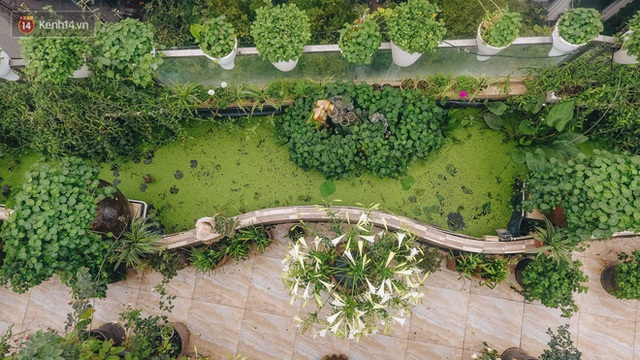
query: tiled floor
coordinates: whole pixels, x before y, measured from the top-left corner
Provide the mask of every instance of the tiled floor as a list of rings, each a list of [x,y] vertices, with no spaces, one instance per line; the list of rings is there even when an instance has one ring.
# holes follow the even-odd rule
[[[617,300],[603,291],[599,284],[599,273],[604,265],[615,262],[617,251],[640,248],[640,238],[593,243],[585,252],[575,256],[584,263],[584,271],[590,276],[588,293],[575,297],[581,310],[568,320],[560,317],[560,312],[535,303],[527,303],[511,287],[514,277],[492,290],[458,278],[457,274],[444,269],[429,276],[426,282],[428,290],[423,304],[418,306],[405,326],[393,334],[372,336],[355,343],[325,338],[315,338],[309,333],[301,335],[291,318],[300,311],[300,302],[291,306],[280,280],[281,261],[287,249],[287,240],[280,240],[267,249],[266,253],[237,264],[230,263],[210,274],[195,273],[192,268],[183,269],[167,286],[168,293],[177,296],[170,320],[185,322],[192,332],[191,346],[196,346],[200,352],[213,355],[215,359],[226,359],[226,355],[239,353],[256,360],[319,359],[327,353],[345,353],[353,360],[386,359],[428,360],[435,359],[469,359],[486,341],[499,350],[514,346],[521,347],[533,355],[539,355],[548,341],[547,329],[569,322],[574,341],[583,353],[583,359],[640,359],[640,316],[637,301]],[[5,289],[0,289],[0,330],[14,324],[14,329],[24,333],[47,327],[62,330],[66,313],[70,311],[68,290],[56,278],[20,296]],[[127,281],[110,286],[106,300],[96,300],[95,323],[117,320],[117,314],[130,305],[151,313],[156,308],[159,295],[152,289],[162,279],[155,273],[133,273]],[[278,231],[282,235],[286,226],[279,226]]]

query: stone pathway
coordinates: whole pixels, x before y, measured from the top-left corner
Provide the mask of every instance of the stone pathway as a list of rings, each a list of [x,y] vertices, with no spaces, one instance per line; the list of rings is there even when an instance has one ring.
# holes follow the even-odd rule
[[[300,334],[291,318],[300,311],[300,303],[290,305],[280,280],[281,260],[286,252],[288,240],[283,238],[287,226],[278,228],[279,239],[263,254],[237,264],[229,263],[211,274],[196,273],[193,268],[183,269],[167,286],[168,293],[176,295],[175,308],[169,319],[186,323],[192,333],[191,344],[201,352],[214,355],[214,359],[225,359],[228,354],[241,353],[250,359],[263,360],[307,359],[318,360],[327,353],[345,353],[352,360],[387,359],[392,360],[470,359],[472,354],[479,351],[484,340],[500,351],[512,346],[518,346],[537,356],[546,346],[548,339],[545,330],[569,322],[574,342],[583,353],[583,359],[640,359],[640,330],[638,326],[639,314],[637,301],[618,300],[605,293],[599,285],[599,272],[607,264],[615,262],[617,251],[629,251],[640,247],[639,239],[616,239],[604,242],[594,242],[588,250],[576,256],[584,265],[584,270],[590,276],[588,293],[576,297],[581,310],[569,320],[560,317],[559,311],[546,308],[538,303],[524,302],[521,296],[509,287],[516,281],[512,276],[493,290],[465,280],[459,280],[456,273],[444,269],[429,276],[426,283],[428,289],[424,304],[418,306],[405,326],[388,336],[378,335],[363,339],[358,343],[313,337],[310,333]],[[0,289],[0,330],[14,324],[23,337],[29,332],[49,327],[62,330],[70,299],[69,291],[55,278],[23,295],[14,294],[10,290]],[[117,315],[129,305],[143,309],[148,314],[156,309],[159,296],[152,288],[161,281],[161,275],[152,272],[134,273],[127,280],[109,287],[107,299],[96,301],[95,325],[117,319]]]

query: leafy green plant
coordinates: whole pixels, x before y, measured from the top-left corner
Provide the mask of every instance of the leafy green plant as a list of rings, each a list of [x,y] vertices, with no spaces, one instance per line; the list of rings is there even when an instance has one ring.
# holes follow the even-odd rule
[[[227,217],[221,213],[217,213],[212,216],[215,224],[215,231],[219,234],[225,237],[231,237],[235,234],[236,228],[238,224],[237,220],[233,217]]]
[[[251,34],[254,39],[257,48],[262,57],[271,62],[289,61],[298,59],[302,54],[303,47],[309,40],[311,36],[309,23],[306,13],[293,4],[281,4],[276,6],[264,6],[256,10],[256,18],[251,27]]]
[[[442,261],[445,256],[443,252],[437,247],[423,244],[420,248],[420,253],[415,256],[419,259],[418,267],[426,273],[435,273],[441,269]]]
[[[631,255],[624,253],[618,254],[620,262],[616,264],[615,273],[615,278],[617,289],[615,295],[617,298],[624,299],[640,299],[640,251],[636,249]]]
[[[3,284],[10,283],[14,291],[21,293],[47,280],[55,274],[59,274],[63,282],[70,285],[75,283],[74,276],[80,268],[87,267],[93,276],[100,276],[106,280],[106,273],[100,272],[108,246],[99,235],[89,230],[97,214],[96,203],[105,197],[104,190],[98,189],[98,169],[77,158],[64,158],[57,165],[45,164],[35,164],[32,171],[26,174],[26,181],[21,191],[16,195],[14,211],[4,223],[2,228],[3,250],[6,254],[0,275]]]
[[[153,270],[162,274],[165,280],[169,280],[177,275],[177,271],[187,266],[188,265],[184,256],[180,251],[164,249],[161,249],[159,252],[148,255],[145,259],[145,263]]]
[[[161,250],[158,242],[160,235],[153,231],[154,223],[147,222],[146,218],[138,217],[134,217],[131,222],[129,228],[117,241],[118,246],[114,253],[115,260],[114,265],[114,270],[124,262],[128,268],[138,268],[144,264],[144,258]]]
[[[627,51],[629,55],[640,56],[640,10],[628,21],[628,29],[633,33],[623,35],[624,39],[622,49]]]
[[[569,330],[569,324],[558,326],[557,333],[554,333],[550,327],[546,333],[551,337],[548,343],[549,349],[544,349],[540,357],[543,360],[580,360],[582,355],[582,354],[575,346],[571,338]]]
[[[480,25],[480,35],[483,42],[491,46],[498,47],[504,47],[509,45],[518,37],[520,28],[522,24],[522,16],[516,12],[509,12],[508,8],[502,9],[499,8],[495,11],[491,12],[487,11]]]
[[[87,38],[76,32],[71,30],[44,30],[37,27],[30,35],[20,38],[20,44],[22,45],[21,54],[25,61],[25,74],[33,81],[37,83],[50,84],[62,84],[66,83],[73,72],[81,68],[85,61],[85,56],[89,49]],[[53,19],[59,18],[49,6],[48,10]]]
[[[116,23],[108,24],[96,23],[96,36],[92,45],[91,52],[93,60],[90,67],[97,73],[114,80],[126,79],[139,86],[145,87],[153,84],[153,74],[156,67],[162,63],[161,57],[155,55],[154,44],[154,31],[152,26],[135,19],[127,18]]]
[[[498,360],[499,356],[498,351],[494,348],[490,347],[488,343],[485,341],[483,341],[483,349],[480,355],[475,354],[475,352],[472,356],[472,359],[483,360]]]
[[[382,37],[379,24],[377,23],[378,13],[364,16],[364,19],[358,19],[352,24],[347,23],[340,31],[340,38],[338,44],[343,56],[348,62],[360,65],[363,64],[370,64],[373,55],[381,45]]]
[[[480,266],[485,260],[485,255],[481,253],[475,253],[469,252],[467,253],[463,252],[459,254],[454,256],[455,262],[455,268],[461,278],[466,278],[471,280]]]
[[[386,19],[388,35],[392,42],[401,49],[410,53],[423,53],[434,50],[440,43],[446,32],[443,20],[436,19],[441,10],[437,6],[432,4],[427,0],[410,0],[390,11]]]
[[[575,8],[568,10],[562,15],[557,24],[558,32],[562,38],[571,44],[578,45],[584,44],[594,39],[601,33],[604,28],[598,10],[591,8]]]
[[[194,248],[189,253],[189,260],[194,267],[199,271],[205,273],[209,272],[224,261],[227,255],[225,249],[220,243],[215,243],[210,246],[204,249],[200,249]]]
[[[539,255],[523,269],[522,278],[523,287],[522,294],[526,300],[531,301],[540,300],[543,305],[552,308],[559,308],[562,312],[562,317],[570,317],[578,308],[573,298],[573,292],[581,293],[586,292],[587,288],[583,285],[589,278],[583,274],[580,268],[582,264],[578,261],[567,262],[561,261],[559,262],[544,255]]]
[[[190,28],[191,33],[204,53],[214,58],[222,58],[230,54],[234,49],[236,45],[236,37],[235,30],[232,24],[226,20],[226,16],[222,15],[221,16],[205,21],[204,24],[193,24]]]
[[[240,240],[250,242],[256,245],[258,253],[262,253],[265,251],[266,247],[270,245],[272,241],[270,237],[269,232],[265,227],[261,226],[255,226],[253,225],[248,227],[238,230],[237,236]]]
[[[543,245],[528,252],[531,253],[544,253],[549,257],[558,262],[563,262],[570,263],[572,260],[572,251],[582,251],[582,249],[575,244],[576,239],[571,237],[566,230],[557,228],[545,217],[544,219],[545,227],[535,227],[535,231],[533,235],[535,239],[540,241]]]
[[[477,275],[481,277],[480,284],[482,286],[484,285],[492,289],[493,289],[500,283],[506,280],[509,273],[508,265],[510,264],[511,260],[508,258],[493,257],[487,259],[479,266]]]

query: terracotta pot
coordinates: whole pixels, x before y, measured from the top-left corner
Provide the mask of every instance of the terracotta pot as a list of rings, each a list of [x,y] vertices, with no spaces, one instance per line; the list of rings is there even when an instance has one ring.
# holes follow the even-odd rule
[[[522,286],[523,286],[523,281],[522,283],[523,276],[523,272],[527,265],[533,261],[533,259],[527,258],[520,260],[517,264],[514,272],[515,274],[516,281]]]
[[[182,356],[187,352],[190,336],[190,332],[186,325],[182,323],[168,323],[173,326],[174,330],[174,335],[171,340],[176,339],[176,343],[180,348],[178,358]]]
[[[456,271],[456,262],[457,258],[453,257],[447,257],[446,260],[446,265],[445,265],[447,269],[452,271]]]
[[[562,228],[566,228],[567,226],[567,220],[564,209],[559,205],[556,205],[555,209],[553,210],[549,213],[544,214],[547,218],[554,226]]]
[[[109,323],[106,323],[96,329],[89,331],[89,336],[93,338],[97,339],[101,341],[106,341],[113,340],[113,346],[120,346],[124,342],[125,338],[125,330],[120,324],[113,322]]]
[[[509,348],[503,352],[501,356],[501,360],[537,360],[537,358],[529,355],[527,352],[519,348],[513,347]]]
[[[603,269],[600,275],[600,281],[601,285],[606,292],[615,297],[617,292],[616,273],[616,265],[609,265]]]

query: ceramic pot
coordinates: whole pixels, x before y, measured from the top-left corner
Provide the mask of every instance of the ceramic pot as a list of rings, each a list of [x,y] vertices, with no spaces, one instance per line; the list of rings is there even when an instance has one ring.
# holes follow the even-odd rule
[[[190,332],[186,325],[182,323],[170,323],[174,329],[174,335],[171,340],[173,341],[175,335],[176,341],[176,345],[179,343],[180,348],[178,358],[182,356],[187,352],[190,336]]]
[[[617,289],[616,276],[616,265],[609,265],[602,270],[600,277],[600,281],[601,285],[605,291],[611,295],[616,296]]]
[[[391,48],[393,63],[401,67],[407,67],[411,65],[417,61],[421,57],[422,53],[410,53],[403,50],[398,47],[391,41]]]
[[[484,43],[481,37],[481,28],[482,24],[480,24],[477,29],[477,33],[476,40],[478,50],[477,61],[485,61],[489,59],[493,55],[494,55],[507,48],[509,45],[502,47],[495,47]]]
[[[125,338],[125,330],[120,324],[112,322],[104,324],[97,329],[91,330],[89,331],[89,335],[93,338],[97,339],[101,341],[106,341],[113,340],[113,346],[120,346],[124,342]]]
[[[522,349],[514,347],[510,348],[509,348],[503,352],[501,356],[501,360],[537,360],[537,358],[530,355],[527,352]]]
[[[237,40],[236,38],[234,49],[227,55],[221,58],[215,58],[206,54],[205,55],[206,57],[215,62],[219,65],[222,69],[229,70],[233,69],[235,66],[235,58],[237,54]]]
[[[274,66],[279,70],[283,72],[287,72],[292,70],[297,66],[298,60],[299,59],[295,59],[295,60],[272,62],[273,66]]]
[[[549,57],[560,56],[575,50],[586,44],[586,43],[581,44],[577,45],[569,43],[559,35],[557,23],[552,33],[553,45],[551,50],[548,55]]]
[[[619,64],[638,64],[638,61],[637,56],[629,55],[627,50],[620,50],[616,52],[615,52],[613,56],[613,62]],[[627,31],[623,36],[625,42],[628,37],[630,37],[628,36],[634,32],[632,31]]]
[[[11,81],[15,81],[19,80],[19,76],[13,71],[9,65],[10,58],[6,52],[0,50],[0,78],[2,78]]]
[[[515,278],[519,285],[523,286],[523,281],[522,283],[523,276],[523,272],[527,265],[528,266],[532,261],[533,260],[529,258],[525,258],[525,259],[519,261],[516,266],[515,271]]]

